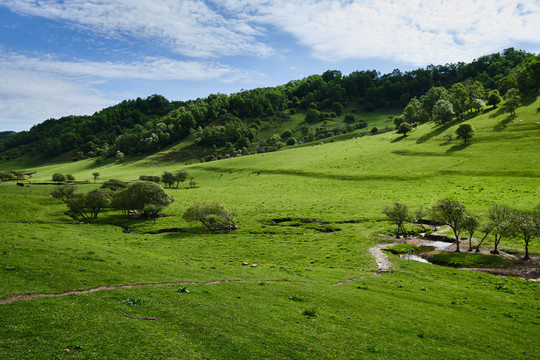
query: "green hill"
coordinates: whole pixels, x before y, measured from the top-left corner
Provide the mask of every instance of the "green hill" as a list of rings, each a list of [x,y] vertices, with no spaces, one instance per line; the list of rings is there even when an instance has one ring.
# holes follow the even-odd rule
[[[529,210],[539,203],[540,97],[536,93],[524,96],[514,118],[499,108],[486,107],[440,126],[428,121],[404,136],[391,131],[380,134],[348,134],[281,148],[276,151],[201,163],[175,160],[173,156],[190,143],[177,144],[150,156],[127,156],[122,160],[97,163],[94,159],[29,166],[20,159],[1,162],[1,168],[33,171],[32,187],[18,187],[13,180],[1,184],[0,219],[3,236],[0,248],[0,355],[19,359],[47,357],[161,359],[245,358],[428,359],[438,358],[469,359],[539,358],[540,354],[538,331],[538,283],[513,277],[499,277],[483,273],[414,262],[390,256],[391,270],[373,275],[378,268],[369,248],[390,241],[380,235],[394,230],[381,211],[396,200],[413,208],[429,207],[444,196],[457,199],[474,213],[483,216],[494,202]],[[76,181],[89,180],[87,184],[76,184],[77,192],[86,192],[113,178],[133,182],[141,175],[155,175],[185,169],[197,187],[182,183],[178,189],[166,189],[175,200],[157,220],[125,219],[117,211],[107,210],[94,220],[79,222],[66,215],[66,204],[48,196],[55,186],[35,184],[50,181],[54,173],[72,174]],[[218,201],[236,214],[237,229],[230,233],[206,233],[199,225],[184,221],[181,214],[194,203]],[[466,144],[454,136],[449,139],[461,122],[473,124],[477,135]],[[521,258],[524,248],[518,239],[505,238],[501,246]],[[382,126],[390,125],[388,115],[381,111],[373,121]],[[540,243],[535,238],[529,251],[538,262]],[[26,300],[24,294],[62,294],[71,296],[37,296]],[[490,236],[483,247],[490,248],[494,239]],[[100,172],[94,185],[93,172]],[[88,293],[67,293],[91,289]]]

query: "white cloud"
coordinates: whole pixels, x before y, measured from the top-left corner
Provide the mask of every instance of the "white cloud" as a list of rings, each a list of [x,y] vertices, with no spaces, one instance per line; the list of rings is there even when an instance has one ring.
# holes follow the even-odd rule
[[[177,81],[204,81],[213,80],[225,83],[240,81],[248,82],[265,76],[261,73],[242,71],[214,62],[179,61],[166,58],[153,57],[130,63],[120,62],[65,61],[61,61],[50,55],[35,57],[13,53],[5,53],[0,49],[0,109],[0,129],[11,129],[20,130],[28,128],[32,124],[50,118],[56,118],[68,115],[78,115],[89,114],[134,96],[129,92],[115,93],[101,89],[105,83],[114,81],[119,87],[125,81],[139,80],[157,82],[170,80]]]
[[[389,0],[369,1],[347,0],[294,1],[276,0],[220,0],[220,4],[230,12],[243,11],[245,21],[271,24],[294,36],[303,45],[311,49],[313,57],[332,62],[347,59],[372,59],[381,58],[418,65],[464,61],[520,43],[540,44],[540,5],[539,1],[485,0],[397,1]]]
[[[245,55],[268,56],[274,52],[271,48],[255,39],[256,36],[262,35],[261,30],[251,27],[248,23],[237,20],[233,17],[225,18],[217,12],[213,10],[202,0],[187,0],[183,1],[171,0],[73,0],[66,1],[50,0],[35,1],[31,0],[0,0],[0,3],[16,13],[64,21],[101,34],[112,37],[132,36],[137,38],[156,39],[176,52],[185,55],[195,57],[212,57],[220,55]]]

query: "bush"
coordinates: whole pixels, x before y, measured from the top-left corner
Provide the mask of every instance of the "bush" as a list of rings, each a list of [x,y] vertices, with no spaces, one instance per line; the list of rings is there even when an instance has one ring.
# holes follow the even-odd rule
[[[137,182],[130,184],[126,189],[115,194],[112,201],[114,208],[122,210],[125,214],[130,210],[135,210],[142,214],[146,219],[155,214],[155,210],[158,206],[159,208],[158,212],[162,208],[171,204],[172,199],[158,183],[147,181],[137,181]],[[152,208],[148,206],[152,204]]]
[[[290,137],[286,142],[286,145],[290,146],[295,145],[296,145],[297,141],[294,137]]]
[[[75,177],[71,174],[66,174],[66,177],[68,181],[74,181],[75,179]]]
[[[102,184],[100,188],[103,189],[108,189],[114,191],[122,190],[123,189],[127,188],[128,184],[127,182],[122,181],[114,179],[111,179],[106,181]]]
[[[52,176],[52,181],[57,182],[62,182],[66,180],[66,176],[60,173],[54,173]]]
[[[199,221],[204,227],[213,232],[224,230],[230,231],[236,228],[234,220],[234,213],[228,212],[220,203],[214,202],[216,203],[195,203],[186,210],[183,215],[183,218],[188,221]]]
[[[73,196],[75,191],[75,187],[69,185],[65,185],[63,186],[59,186],[49,194],[54,198],[57,198],[63,200],[61,201],[66,201]]]
[[[156,183],[159,183],[160,181],[160,177],[158,176],[153,176],[141,175],[139,178],[140,181],[148,181]]]
[[[351,114],[347,114],[344,119],[344,122],[348,124],[354,123],[355,119],[354,115]]]

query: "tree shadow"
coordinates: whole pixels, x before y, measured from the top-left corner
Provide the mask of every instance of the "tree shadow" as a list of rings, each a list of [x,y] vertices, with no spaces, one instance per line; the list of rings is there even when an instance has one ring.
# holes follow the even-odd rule
[[[452,153],[454,152],[463,150],[471,145],[471,144],[469,141],[468,143],[464,143],[457,145],[455,145],[450,148],[446,150],[446,153]]]
[[[394,143],[399,142],[406,138],[406,135],[403,135],[391,141],[391,143]]]
[[[497,132],[503,131],[508,125],[509,123],[513,121],[514,117],[512,116],[510,116],[505,119],[502,120],[494,126],[493,130]]]
[[[439,135],[445,131],[454,124],[451,122],[441,126],[435,125],[432,131],[418,138],[416,142],[419,144],[427,141],[434,137]]]
[[[504,107],[499,107],[498,106],[497,111],[496,111],[489,115],[489,118],[493,118],[501,115],[505,112],[503,108]]]

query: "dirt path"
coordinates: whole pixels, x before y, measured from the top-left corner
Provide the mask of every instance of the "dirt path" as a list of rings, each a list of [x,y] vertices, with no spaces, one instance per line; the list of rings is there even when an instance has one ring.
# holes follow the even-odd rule
[[[392,265],[388,258],[387,254],[382,251],[382,249],[395,244],[389,243],[391,244],[380,244],[376,245],[369,249],[371,255],[375,258],[378,268],[375,272],[371,274],[363,275],[350,279],[340,282],[331,285],[341,285],[345,284],[364,278],[371,276],[377,275],[385,272],[389,270]]]
[[[208,282],[175,282],[153,283],[134,284],[111,286],[101,286],[84,290],[70,291],[62,293],[40,293],[19,295],[15,295],[4,299],[0,299],[0,305],[7,304],[22,300],[27,300],[42,297],[52,297],[73,296],[95,292],[99,291],[132,288],[138,287],[153,286],[182,285],[211,285],[227,283],[242,283],[251,282],[264,283],[277,282],[286,280],[216,280]]]

